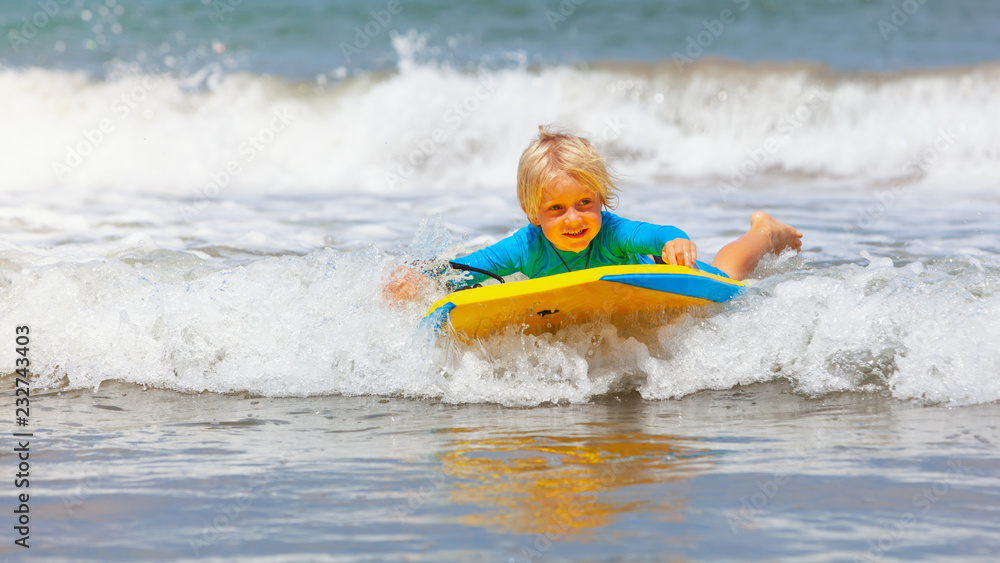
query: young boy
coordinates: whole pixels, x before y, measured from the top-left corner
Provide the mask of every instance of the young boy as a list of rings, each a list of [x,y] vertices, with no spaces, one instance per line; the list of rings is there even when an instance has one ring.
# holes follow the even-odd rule
[[[616,187],[604,161],[587,140],[570,134],[550,131],[541,127],[539,135],[522,154],[519,165],[517,186],[519,203],[531,224],[495,244],[453,261],[456,267],[466,266],[504,276],[519,271],[531,278],[608,265],[654,263],[650,255],[660,257],[664,263],[692,267],[740,281],[751,273],[766,253],[779,253],[789,247],[800,251],[802,234],[792,227],[778,221],[761,210],[752,214],[749,232],[722,248],[710,265],[697,261],[697,248],[684,232],[675,227],[656,225],[623,219],[603,209],[614,204]],[[423,285],[424,278],[412,270],[405,269],[396,271],[384,288],[384,295],[391,300],[412,299]],[[469,285],[485,280],[488,276],[474,271],[466,280]]]

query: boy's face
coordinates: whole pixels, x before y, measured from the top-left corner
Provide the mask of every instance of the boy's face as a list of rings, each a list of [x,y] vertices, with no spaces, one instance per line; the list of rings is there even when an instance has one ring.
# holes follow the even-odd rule
[[[564,175],[543,189],[541,195],[541,203],[534,224],[542,229],[544,236],[560,251],[579,252],[585,250],[600,230],[602,206],[600,197],[592,190],[583,186],[568,176]]]

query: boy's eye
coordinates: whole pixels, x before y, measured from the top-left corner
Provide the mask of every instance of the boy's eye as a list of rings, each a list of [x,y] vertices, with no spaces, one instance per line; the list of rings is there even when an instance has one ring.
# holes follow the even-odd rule
[[[561,206],[557,204],[555,204],[551,206],[550,205],[549,209],[555,211],[561,209]]]
[[[589,205],[591,202],[591,200],[586,198],[580,201],[580,205]]]

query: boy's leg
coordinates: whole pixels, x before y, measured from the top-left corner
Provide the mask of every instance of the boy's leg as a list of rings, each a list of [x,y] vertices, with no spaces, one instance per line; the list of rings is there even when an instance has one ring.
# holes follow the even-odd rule
[[[761,258],[768,253],[777,254],[790,247],[797,251],[801,249],[801,233],[789,225],[779,222],[763,211],[756,211],[751,218],[751,226],[747,233],[722,248],[713,260],[712,265],[727,273],[733,280],[741,280],[753,272]]]

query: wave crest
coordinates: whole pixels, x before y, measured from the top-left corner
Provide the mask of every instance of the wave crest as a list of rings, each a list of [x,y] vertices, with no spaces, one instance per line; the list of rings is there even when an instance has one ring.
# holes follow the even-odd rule
[[[956,190],[988,186],[1000,149],[1000,137],[982,125],[985,116],[1000,114],[1000,64],[886,75],[833,73],[812,65],[749,65],[724,61],[700,61],[692,65],[623,63],[577,66],[456,69],[446,64],[408,59],[398,70],[345,77],[335,71],[315,81],[298,82],[267,76],[206,70],[187,77],[135,73],[98,82],[76,74],[41,69],[0,70],[0,91],[11,129],[20,132],[0,140],[0,164],[17,175],[6,189],[50,188],[142,190],[196,198],[198,191],[281,192],[289,189],[327,191],[348,189],[388,193],[461,186],[486,190],[505,189],[512,184],[517,158],[539,124],[559,124],[591,137],[633,182],[709,180],[724,192],[780,179],[838,179],[859,187],[927,181]]]

